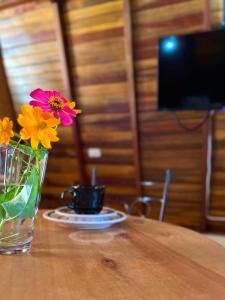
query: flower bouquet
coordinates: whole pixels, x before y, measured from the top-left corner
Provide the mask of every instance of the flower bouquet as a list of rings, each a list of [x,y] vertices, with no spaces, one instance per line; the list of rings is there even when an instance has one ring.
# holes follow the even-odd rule
[[[57,133],[57,128],[61,123],[64,127],[73,124],[73,117],[76,117],[81,111],[75,109],[75,102],[70,102],[61,96],[59,92],[55,91],[44,91],[40,89],[36,89],[29,95],[34,99],[27,104],[21,107],[22,112],[18,116],[17,121],[21,128],[19,133],[14,131],[13,127],[13,123],[7,116],[0,120],[0,254],[9,254],[25,252],[29,252],[32,242],[35,216],[37,212],[40,199],[41,188],[44,178],[48,155],[48,149],[51,149],[51,143],[59,141]]]

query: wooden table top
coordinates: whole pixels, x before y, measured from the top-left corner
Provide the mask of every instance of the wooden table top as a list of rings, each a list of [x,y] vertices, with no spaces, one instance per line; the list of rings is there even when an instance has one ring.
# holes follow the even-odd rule
[[[225,299],[225,248],[199,234],[183,228],[145,219],[131,217],[125,223],[117,225],[106,231],[92,232],[76,231],[72,228],[64,227],[46,220],[39,215],[36,226],[35,238],[33,244],[32,252],[26,255],[12,256],[0,256],[0,298],[6,300],[16,300],[20,299],[27,300],[87,300],[91,299],[95,300],[138,300],[142,299],[151,300],[206,300],[211,299],[220,300]]]

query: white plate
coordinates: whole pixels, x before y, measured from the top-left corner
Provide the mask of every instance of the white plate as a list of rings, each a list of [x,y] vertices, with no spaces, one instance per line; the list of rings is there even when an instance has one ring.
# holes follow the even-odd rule
[[[116,210],[116,215],[112,216],[107,220],[101,220],[90,221],[92,220],[80,221],[80,220],[73,217],[64,216],[60,215],[54,210],[49,210],[51,211],[46,211],[43,215],[44,218],[51,221],[59,223],[68,225],[72,225],[78,229],[87,230],[92,230],[105,229],[113,225],[114,224],[122,222],[126,220],[127,216],[123,212],[117,211]]]
[[[102,211],[98,214],[76,214],[74,210],[64,206],[65,207],[60,207],[54,210],[59,215],[67,217],[74,218],[77,220],[82,221],[92,221],[107,220],[111,218],[112,216],[116,216],[117,215],[117,211],[113,209],[107,207],[103,207]]]

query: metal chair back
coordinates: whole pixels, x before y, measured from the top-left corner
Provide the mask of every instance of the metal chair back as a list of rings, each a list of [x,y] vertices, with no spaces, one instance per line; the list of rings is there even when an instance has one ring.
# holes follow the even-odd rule
[[[153,186],[162,187],[163,191],[162,192],[162,196],[160,197],[151,196],[150,193],[145,193],[140,196],[135,198],[131,205],[125,204],[124,207],[127,214],[131,214],[136,206],[141,203],[142,207],[140,215],[144,217],[149,217],[151,210],[151,202],[156,201],[160,202],[161,206],[160,204],[159,220],[162,221],[164,220],[166,208],[167,206],[169,189],[172,177],[172,170],[168,169],[167,171],[166,169],[166,174],[164,182],[146,181],[144,181],[140,182],[140,184],[141,188],[146,187],[151,187]]]

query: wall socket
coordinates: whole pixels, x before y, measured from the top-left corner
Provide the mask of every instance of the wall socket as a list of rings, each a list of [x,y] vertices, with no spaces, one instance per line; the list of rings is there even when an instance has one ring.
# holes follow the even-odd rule
[[[102,156],[102,152],[100,148],[90,148],[86,151],[88,152],[88,157],[91,158],[100,158]]]

